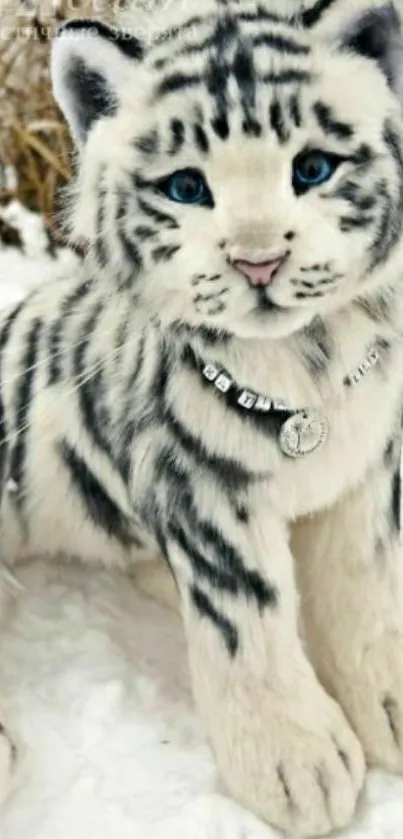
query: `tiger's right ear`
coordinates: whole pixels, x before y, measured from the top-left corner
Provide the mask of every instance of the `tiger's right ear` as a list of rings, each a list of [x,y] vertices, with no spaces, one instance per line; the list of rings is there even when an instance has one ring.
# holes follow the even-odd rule
[[[119,92],[133,74],[133,64],[138,64],[142,60],[144,53],[143,45],[138,39],[96,21],[83,19],[70,21],[61,27],[53,43],[51,61],[51,70],[54,95],[70,126],[72,134],[78,145],[82,145],[94,123],[104,117],[112,116],[116,113],[119,103]]]

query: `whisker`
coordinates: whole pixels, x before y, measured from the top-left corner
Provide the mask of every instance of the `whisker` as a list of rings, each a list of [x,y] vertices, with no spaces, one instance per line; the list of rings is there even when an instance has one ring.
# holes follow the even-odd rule
[[[36,371],[42,367],[48,365],[51,360],[62,358],[64,356],[70,356],[80,344],[82,339],[80,339],[57,352],[48,355],[43,357],[39,361],[20,372],[0,380],[0,388],[7,387],[17,382],[21,377],[27,373]],[[110,331],[105,331],[104,335],[107,337],[114,334],[115,329],[111,329]],[[121,350],[124,347],[120,347]]]
[[[93,376],[97,372],[102,369],[102,368],[105,363],[110,361],[119,354],[123,347],[127,347],[127,343],[117,347],[110,353],[100,361],[89,366],[83,373],[78,376],[73,376],[72,378],[76,385],[67,390],[67,394],[71,396],[78,392]],[[19,426],[9,434],[2,440],[2,445],[12,444],[18,437],[22,433],[28,430],[33,423],[28,422],[20,426]],[[50,434],[48,438],[41,437],[41,442],[46,442],[47,439],[51,439]]]

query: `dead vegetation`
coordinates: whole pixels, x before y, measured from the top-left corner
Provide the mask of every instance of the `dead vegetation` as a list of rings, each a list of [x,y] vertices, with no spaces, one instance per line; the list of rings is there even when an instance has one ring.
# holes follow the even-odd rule
[[[49,73],[49,54],[52,35],[63,20],[87,15],[107,21],[111,19],[112,3],[105,0],[62,0],[57,4],[52,0],[0,0],[0,207],[17,197],[28,209],[42,212],[51,240],[56,243],[64,238],[57,218],[58,198],[61,189],[70,181],[72,173],[72,145],[67,127],[53,99]],[[3,221],[1,234],[2,242],[6,239]],[[13,232],[8,230],[7,237],[13,241]]]

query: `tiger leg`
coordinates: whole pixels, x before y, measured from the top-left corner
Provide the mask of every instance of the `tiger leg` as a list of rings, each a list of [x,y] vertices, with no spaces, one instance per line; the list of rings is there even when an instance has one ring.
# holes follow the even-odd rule
[[[204,720],[221,772],[230,791],[238,801],[275,826],[299,836],[324,834],[347,824],[352,819],[365,768],[362,751],[339,706],[325,693],[305,655],[297,631],[297,600],[293,574],[293,560],[288,546],[286,528],[264,505],[246,528],[234,520],[216,527],[205,521],[198,527],[175,526],[167,543],[169,558],[178,582],[187,637],[195,698]]]
[[[299,568],[303,597],[305,625],[313,662],[322,681],[334,697],[339,701],[363,744],[369,764],[403,773],[403,548],[400,529],[400,443],[394,461],[389,450],[383,463],[373,470],[361,487],[344,498],[331,510],[302,525],[296,535],[296,548],[301,557]]]

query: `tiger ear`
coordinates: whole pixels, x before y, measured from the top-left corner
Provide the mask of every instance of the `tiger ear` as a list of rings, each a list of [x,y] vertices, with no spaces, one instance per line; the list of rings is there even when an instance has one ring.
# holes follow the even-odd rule
[[[54,95],[69,124],[73,136],[78,145],[82,145],[94,123],[103,117],[113,116],[116,112],[119,102],[119,91],[129,78],[133,70],[133,63],[140,63],[144,53],[142,43],[135,37],[127,37],[125,33],[95,21],[82,19],[70,21],[61,27],[53,41],[51,60],[51,71]]]
[[[352,23],[344,35],[342,46],[347,49],[375,62],[383,72],[391,88],[400,95],[403,87],[403,41],[400,20],[396,8],[391,1],[382,6],[371,8]]]
[[[393,2],[381,2],[381,0],[341,0],[340,4],[336,4],[334,8],[334,16],[330,13],[323,18],[323,25],[317,28],[327,31],[328,38],[334,42],[337,48],[359,55],[375,63],[383,73],[391,89],[403,100],[403,41],[400,17]]]

